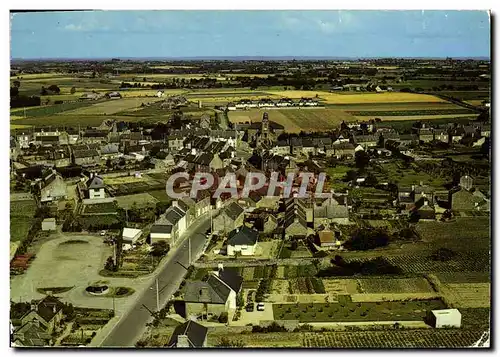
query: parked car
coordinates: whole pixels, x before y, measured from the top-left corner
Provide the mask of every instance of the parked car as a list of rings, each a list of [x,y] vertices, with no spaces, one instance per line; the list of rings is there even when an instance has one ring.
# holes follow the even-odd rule
[[[100,233],[100,236],[105,236],[107,232],[106,230],[102,230]]]
[[[265,310],[265,306],[264,303],[258,303],[257,306],[257,311],[263,311]]]

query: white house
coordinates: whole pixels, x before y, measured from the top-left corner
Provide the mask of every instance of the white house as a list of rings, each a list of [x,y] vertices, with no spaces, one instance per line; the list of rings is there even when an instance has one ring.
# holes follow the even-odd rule
[[[138,229],[130,228],[124,228],[123,231],[122,235],[123,243],[132,245],[135,244],[142,234],[142,230]]]
[[[228,237],[227,246],[227,256],[234,256],[238,251],[242,255],[247,256],[254,255],[256,251],[258,236],[258,231],[244,226],[240,227],[242,228],[237,228],[229,233]]]
[[[159,99],[160,98],[164,96],[164,91],[159,90],[160,91],[157,91],[156,95]]]
[[[431,310],[431,317],[433,324],[435,328],[443,328],[450,327],[461,328],[461,320],[462,316],[458,309],[443,309],[441,310]]]
[[[178,206],[172,206],[152,225],[150,232],[150,238],[151,244],[163,240],[170,244],[175,244],[177,240],[185,231],[187,227],[187,216],[186,212]]]
[[[92,199],[101,199],[105,198],[105,186],[103,180],[100,176],[92,174],[91,173],[91,177],[87,182],[87,186],[89,193],[89,198]]]

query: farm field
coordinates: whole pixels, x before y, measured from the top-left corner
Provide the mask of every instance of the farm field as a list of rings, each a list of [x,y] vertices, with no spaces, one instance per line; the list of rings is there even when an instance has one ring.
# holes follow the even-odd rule
[[[296,304],[273,304],[273,311],[275,319],[284,320],[298,320],[302,322],[357,322],[380,321],[419,321],[423,320],[429,310],[446,308],[442,300],[434,299],[436,300],[408,301],[363,302],[356,303],[354,302],[324,303]]]
[[[447,299],[454,307],[461,308],[461,307],[468,308],[481,308],[490,307],[491,297],[490,299],[491,287],[490,283],[459,283],[457,284],[442,284],[442,289]]]
[[[467,347],[472,345],[481,338],[483,331],[479,330],[471,330],[449,329],[445,330],[427,329],[413,330],[396,330],[374,331],[355,331],[343,332],[305,333],[303,340],[303,347],[320,348],[332,347],[343,348],[447,348]]]
[[[347,113],[356,116],[380,116],[384,117],[391,116],[426,116],[433,115],[431,116],[447,115],[474,114],[475,112],[469,109],[463,108],[462,109],[458,108],[459,109],[422,109],[416,110],[412,109],[404,110],[378,110],[356,111],[352,111],[348,110]]]
[[[415,293],[434,292],[428,281],[424,278],[392,278],[388,279],[384,278],[376,278],[374,279],[358,279],[360,286],[364,293],[372,294],[381,293]]]
[[[311,131],[316,131],[331,130],[337,128],[342,121],[355,121],[354,117],[340,110],[332,109],[292,109],[274,110],[266,111],[270,114],[268,119],[284,126],[286,131],[290,132]],[[262,116],[265,110],[253,109],[245,111],[235,111],[229,112],[229,120],[234,123],[259,122],[262,120]]]
[[[68,114],[85,115],[97,115],[101,114],[105,115],[112,114],[125,110],[140,107],[144,100],[143,98],[121,98],[123,99],[110,100],[100,103],[84,108],[77,109],[69,112]],[[155,98],[149,98],[146,100],[153,102],[161,100],[160,98],[153,97]]]
[[[19,241],[23,240],[28,233],[33,223],[36,209],[35,201],[31,200],[24,200],[20,201],[10,201],[10,239],[12,242]]]
[[[34,107],[24,109],[22,108],[18,108],[11,110],[11,114],[14,114],[14,117],[19,118],[17,117],[24,118],[24,116],[29,117],[35,117],[51,115],[58,114],[64,112],[70,112],[80,108],[89,107],[94,103],[84,102],[69,102],[71,103],[66,103],[50,105],[46,106]]]
[[[445,100],[429,95],[410,93],[393,92],[375,93],[370,93],[340,94],[323,91],[310,91],[288,90],[286,91],[268,91],[269,94],[292,98],[310,97],[314,97],[318,96],[318,99],[326,104],[340,104],[363,103],[393,103],[402,102],[406,103],[411,102],[445,102]]]

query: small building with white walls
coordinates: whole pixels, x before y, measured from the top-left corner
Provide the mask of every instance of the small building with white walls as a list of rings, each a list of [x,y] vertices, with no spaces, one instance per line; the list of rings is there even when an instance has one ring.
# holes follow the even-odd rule
[[[105,198],[105,187],[104,183],[103,178],[97,175],[91,174],[91,178],[87,181],[87,186],[89,193],[89,197],[91,200],[94,199],[101,199]]]
[[[54,218],[47,218],[42,221],[42,231],[55,231],[56,229],[56,219]]]
[[[124,228],[123,231],[122,235],[123,243],[132,245],[135,244],[142,234],[142,230],[138,229],[130,228]]]
[[[440,310],[432,310],[430,314],[431,325],[436,328],[448,328],[446,327],[461,328],[461,320],[462,316],[458,309],[444,309]]]
[[[245,226],[240,227],[242,228],[237,228],[229,233],[227,244],[227,256],[234,256],[238,252],[244,256],[248,256],[255,255],[257,245],[258,235],[258,231],[252,229]]]

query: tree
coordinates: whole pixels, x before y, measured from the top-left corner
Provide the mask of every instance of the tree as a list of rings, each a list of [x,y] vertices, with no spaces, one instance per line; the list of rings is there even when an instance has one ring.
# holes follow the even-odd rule
[[[73,94],[76,92],[76,88],[74,87],[73,86],[70,90],[70,93]]]
[[[362,170],[368,165],[370,160],[370,156],[363,150],[361,150],[355,153],[355,161],[356,167]]]
[[[239,340],[230,340],[226,337],[221,337],[216,345],[216,347],[228,348],[229,347],[237,348],[241,348],[245,346],[243,342]]]
[[[10,95],[11,97],[15,97],[19,95],[19,91],[18,87],[11,87],[10,90]]]
[[[105,270],[112,271],[114,271],[115,265],[114,261],[112,256],[109,256],[106,261],[105,266]]]
[[[17,80],[13,82],[14,87],[16,88],[20,88],[21,82]]]
[[[61,93],[60,92],[60,88],[56,85],[54,84],[52,85],[51,85],[47,88],[48,90],[57,94]]]
[[[170,247],[169,246],[164,240],[162,240],[152,244],[152,248],[151,255],[158,257],[161,257],[167,254],[169,250]]]

